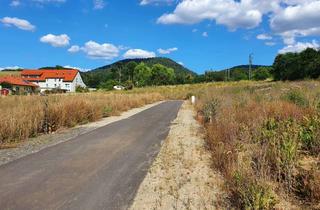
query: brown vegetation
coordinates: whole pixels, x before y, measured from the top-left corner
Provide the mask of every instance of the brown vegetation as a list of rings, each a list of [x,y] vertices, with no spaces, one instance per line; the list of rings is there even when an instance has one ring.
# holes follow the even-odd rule
[[[224,175],[232,204],[237,208],[246,209],[265,209],[280,208],[284,202],[288,202],[297,207],[316,208],[320,201],[320,163],[319,159],[320,143],[320,88],[318,82],[300,82],[296,83],[271,83],[244,85],[239,82],[239,86],[219,88],[209,88],[199,95],[201,100],[197,107],[199,119],[204,123],[207,131],[207,140],[208,146],[212,152],[213,167],[217,169]]]
[[[37,96],[9,96],[11,97],[0,98],[0,105],[1,109],[0,116],[0,145],[4,145],[10,143],[14,143],[36,136],[40,133],[46,133],[53,132],[63,127],[72,127],[79,124],[95,121],[108,116],[117,115],[124,111],[158,101],[164,99],[159,93],[137,94],[125,94],[103,93],[89,93],[87,94],[63,95]]]

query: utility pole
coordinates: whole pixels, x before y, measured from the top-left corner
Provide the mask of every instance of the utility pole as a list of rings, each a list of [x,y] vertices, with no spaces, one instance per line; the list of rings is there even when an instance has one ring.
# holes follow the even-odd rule
[[[252,78],[252,68],[253,58],[253,54],[252,52],[249,56],[249,80],[253,79]]]

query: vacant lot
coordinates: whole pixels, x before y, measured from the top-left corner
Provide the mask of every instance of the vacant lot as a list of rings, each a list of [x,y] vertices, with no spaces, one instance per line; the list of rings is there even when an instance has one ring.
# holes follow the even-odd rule
[[[118,93],[97,93],[42,97],[10,97],[0,99],[0,106],[3,111],[0,114],[0,137],[3,143],[24,139],[42,132],[51,132],[63,127],[68,127],[96,120],[109,115],[115,115],[122,111],[164,99],[188,99],[192,94],[197,96],[196,109],[198,113],[197,120],[201,122],[206,131],[206,142],[212,157],[212,168],[219,171],[224,177],[226,188],[229,194],[230,203],[236,208],[261,209],[280,208],[320,208],[320,190],[320,83],[316,81],[303,81],[301,82],[246,82],[218,83],[144,88]]]
[[[108,116],[117,115],[124,111],[158,101],[162,100],[163,98],[159,93],[130,94],[98,93],[89,93],[87,94],[61,95],[39,96],[13,96],[2,98],[0,98],[0,105],[1,109],[0,116],[0,146],[5,147],[9,144],[16,143],[25,140],[29,137],[37,136],[40,133],[48,133],[53,132],[63,127],[72,127],[79,124],[95,121]]]
[[[198,120],[202,122],[207,132],[207,143],[212,155],[212,166],[220,171],[225,178],[230,200],[235,208],[252,209],[293,208],[320,208],[320,162],[319,158],[320,146],[320,83],[316,81],[307,81],[305,82],[279,83],[262,83],[242,84],[220,87],[211,87],[203,90],[199,95],[200,100],[197,105],[198,115]]]

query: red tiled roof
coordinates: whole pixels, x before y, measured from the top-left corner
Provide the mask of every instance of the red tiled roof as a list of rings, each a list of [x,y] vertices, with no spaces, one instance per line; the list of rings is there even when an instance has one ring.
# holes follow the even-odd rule
[[[32,83],[27,81],[20,77],[8,76],[4,77],[0,77],[0,84],[3,83],[7,83],[13,85],[24,86],[39,87],[38,85]]]
[[[63,79],[64,82],[72,82],[75,78],[77,74],[79,71],[74,69],[62,70],[49,70],[43,69],[45,70],[23,70],[21,74],[23,78],[29,81],[44,81],[47,79],[52,78],[56,78]],[[38,78],[30,78],[26,76],[38,76]]]

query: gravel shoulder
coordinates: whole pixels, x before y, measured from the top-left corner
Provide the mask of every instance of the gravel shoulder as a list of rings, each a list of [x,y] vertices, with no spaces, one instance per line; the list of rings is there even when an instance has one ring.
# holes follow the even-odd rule
[[[222,193],[223,181],[222,177],[210,167],[210,155],[206,149],[202,128],[194,118],[194,114],[192,106],[187,102],[185,102],[179,112],[177,117],[171,127],[169,134],[162,147],[158,156],[150,168],[146,177],[140,186],[130,210],[169,209],[221,209],[225,195]]]
[[[48,147],[67,141],[83,134],[87,133],[96,129],[120,120],[126,119],[134,115],[157,105],[163,103],[163,101],[154,103],[139,108],[135,108],[128,111],[124,112],[119,116],[113,116],[101,119],[101,120],[82,125],[77,126],[73,128],[65,129],[61,129],[51,134],[43,135],[34,138],[30,138],[22,143],[18,145],[19,146],[15,148],[1,149],[0,152],[0,166],[20,158],[30,154],[38,152]]]

